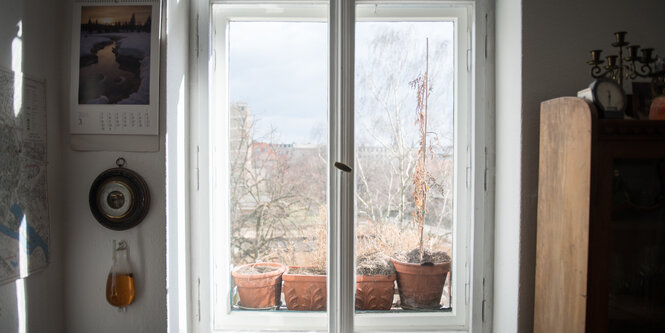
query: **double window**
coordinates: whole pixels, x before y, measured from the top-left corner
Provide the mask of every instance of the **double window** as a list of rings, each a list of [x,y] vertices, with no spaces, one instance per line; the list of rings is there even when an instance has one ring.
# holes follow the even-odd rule
[[[211,259],[206,270],[206,262],[193,265],[195,276],[206,275],[194,293],[211,295],[203,320],[209,322],[211,330],[339,330],[464,330],[470,328],[474,230],[482,224],[474,220],[476,182],[474,161],[481,144],[474,135],[472,30],[474,21],[474,4],[469,2],[357,2],[352,10],[354,21],[328,2],[280,2],[233,1],[211,3],[209,82],[201,142],[206,181],[200,181],[196,203],[195,223],[205,227],[193,229],[193,255]],[[274,262],[287,268],[270,303],[254,308],[243,293],[259,293],[259,289],[240,292],[241,285],[232,273],[243,265]],[[405,273],[395,269],[396,263],[412,261],[419,267],[440,269],[441,287],[422,305],[415,305]],[[323,275],[323,287],[294,294],[287,275]],[[383,287],[360,285],[363,280],[384,281]],[[387,289],[383,296],[367,296],[368,289]],[[323,306],[306,307],[317,297]]]

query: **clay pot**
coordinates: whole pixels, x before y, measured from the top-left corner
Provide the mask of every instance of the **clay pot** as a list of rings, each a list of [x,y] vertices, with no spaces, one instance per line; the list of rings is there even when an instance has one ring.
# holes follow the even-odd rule
[[[665,96],[659,96],[654,99],[650,107],[649,118],[649,120],[665,120]]]
[[[388,276],[382,275],[360,276],[356,276],[356,295],[355,306],[356,310],[391,310],[394,294],[394,283],[397,276],[394,274]]]
[[[283,275],[284,285],[283,287],[286,305],[288,310],[307,311],[325,311],[327,304],[327,294],[326,275],[316,275],[292,274],[293,270],[302,267],[293,266],[289,266],[287,272]]]
[[[450,262],[435,264],[428,264],[422,265],[402,262],[391,258],[397,273],[397,283],[401,307],[406,310],[427,309],[441,309],[440,303],[446,278],[450,270]]]
[[[240,299],[240,306],[250,308],[269,308],[279,306],[281,301],[282,275],[286,271],[286,266],[278,263],[256,263],[254,264],[243,265],[233,269],[232,273],[235,283],[238,288],[238,292]],[[253,273],[247,274],[241,272],[250,267],[260,267],[262,266],[270,266],[277,269],[263,273]]]

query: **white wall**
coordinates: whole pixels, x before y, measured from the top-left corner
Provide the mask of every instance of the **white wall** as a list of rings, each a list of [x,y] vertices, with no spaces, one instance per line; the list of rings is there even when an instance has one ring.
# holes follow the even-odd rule
[[[494,331],[499,332],[531,332],[533,324],[533,305],[535,262],[539,124],[539,105],[541,101],[561,96],[572,96],[592,82],[587,63],[590,49],[604,49],[607,54],[615,54],[610,45],[614,41],[613,32],[623,30],[628,31],[627,41],[654,49],[665,57],[665,41],[662,37],[665,25],[662,15],[665,11],[665,2],[646,0],[629,1],[616,0],[560,1],[538,0],[497,0],[497,182],[495,268],[495,294]]]
[[[167,324],[166,316],[165,175],[165,149],[164,144],[165,122],[163,103],[160,118],[160,151],[149,153],[94,152],[75,152],[70,149],[68,131],[68,100],[59,96],[68,96],[71,18],[72,0],[47,1],[31,0],[0,0],[0,67],[12,69],[12,43],[18,32],[16,26],[21,21],[23,26],[23,53],[21,58],[24,73],[35,78],[47,80],[49,204],[51,221],[50,248],[51,262],[46,270],[36,273],[25,279],[26,309],[18,309],[16,282],[0,286],[0,332],[48,332],[165,332]],[[128,167],[143,175],[151,191],[152,203],[149,214],[139,226],[126,231],[111,231],[100,226],[92,216],[88,207],[88,193],[90,184],[101,171],[114,166],[114,160],[120,156],[126,157]],[[104,291],[108,271],[111,265],[111,239],[123,239],[128,242],[137,285],[137,300],[122,314],[106,303]],[[187,14],[186,5],[179,9]]]
[[[193,117],[188,111],[189,107],[188,96],[194,80],[188,77],[188,67],[195,67],[194,54],[208,54],[204,51],[196,52],[195,48],[190,49],[190,44],[197,40],[196,36],[189,39],[190,33],[198,22],[195,17],[191,19],[189,9],[191,1],[187,0],[165,0],[167,18],[165,31],[168,39],[168,46],[165,51],[166,67],[163,72],[168,78],[166,85],[166,123],[168,134],[166,139],[167,159],[167,222],[166,229],[168,266],[167,287],[170,292],[167,296],[168,316],[168,333],[180,332],[185,333],[191,329],[189,295],[190,281],[188,268],[189,238],[188,207],[189,196],[194,194],[187,191],[189,187],[187,168],[189,155],[187,143],[189,123]],[[191,304],[196,304],[192,294]],[[195,260],[202,258],[191,258]]]
[[[163,151],[155,153],[88,152],[75,152],[68,149],[64,153],[66,157],[65,168],[68,197],[64,202],[66,236],[65,252],[66,258],[64,291],[65,331],[69,333],[82,332],[166,332],[166,275],[165,252],[164,156]],[[91,183],[99,173],[113,166],[118,156],[123,156],[127,162],[126,166],[143,176],[150,190],[151,200],[150,212],[140,225],[125,231],[114,231],[101,226],[90,213],[88,202],[88,194]],[[133,268],[137,292],[135,301],[123,314],[107,303],[105,296],[106,279],[112,263],[112,239],[128,241],[130,262]]]
[[[75,151],[70,148],[68,132],[68,107],[63,107],[60,116],[63,121],[63,165],[66,196],[61,197],[64,213],[65,246],[64,291],[65,297],[63,302],[66,333],[112,332],[166,332],[167,323],[166,312],[166,227],[165,186],[165,95],[160,86],[160,146],[157,152],[134,153],[118,152],[87,152]],[[144,177],[150,191],[151,203],[148,214],[138,226],[124,231],[114,231],[101,226],[91,214],[88,203],[88,196],[91,183],[104,170],[114,167],[118,156],[126,159],[126,166]],[[105,296],[106,281],[112,262],[112,243],[113,239],[127,241],[130,261],[133,268],[137,293],[134,303],[123,313],[107,303]],[[70,26],[65,26],[66,35],[62,39],[65,57],[61,65],[68,69],[71,53]],[[73,4],[71,0],[60,0],[67,9],[64,22],[71,22]],[[70,74],[67,70],[64,75],[65,87],[69,87]],[[165,76],[160,74],[160,80],[164,83]],[[70,102],[63,100],[63,106]]]
[[[522,41],[521,0],[496,0],[496,25],[495,29],[496,47],[496,158],[495,229],[493,319],[493,332],[517,332],[517,325],[520,257],[520,242],[519,238],[520,224],[520,179],[521,119],[522,77],[521,73]]]
[[[54,1],[26,0],[0,0],[0,67],[12,70],[12,60],[15,64],[20,59],[23,73],[35,79],[46,80],[47,136],[48,134],[47,157],[48,165],[47,169],[50,218],[50,237],[49,246],[50,262],[47,268],[24,279],[25,291],[25,309],[19,309],[17,302],[17,282],[0,286],[0,332],[19,332],[19,328],[30,332],[63,332],[62,288],[63,280],[63,222],[60,204],[65,184],[61,179],[62,167],[61,145],[60,100],[61,72],[58,65],[62,58],[60,39],[60,23],[58,3]],[[13,54],[12,49],[12,41],[17,37],[19,21],[22,25],[22,54]],[[39,7],[40,11],[32,10]],[[24,315],[18,316],[21,311]]]

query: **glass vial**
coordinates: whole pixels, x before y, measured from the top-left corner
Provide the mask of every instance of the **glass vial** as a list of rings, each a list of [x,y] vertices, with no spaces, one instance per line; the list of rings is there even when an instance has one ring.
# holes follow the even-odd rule
[[[135,295],[135,288],[133,272],[129,263],[127,244],[125,241],[120,241],[117,247],[114,239],[113,246],[113,264],[107,277],[106,292],[106,298],[109,304],[119,308],[119,310],[124,311],[126,307],[133,302]]]

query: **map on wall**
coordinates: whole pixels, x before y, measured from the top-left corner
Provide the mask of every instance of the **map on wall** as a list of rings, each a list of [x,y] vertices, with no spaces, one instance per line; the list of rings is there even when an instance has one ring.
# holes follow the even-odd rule
[[[49,220],[47,195],[46,122],[45,83],[5,70],[0,69],[0,284],[10,282],[46,267],[49,260]]]

